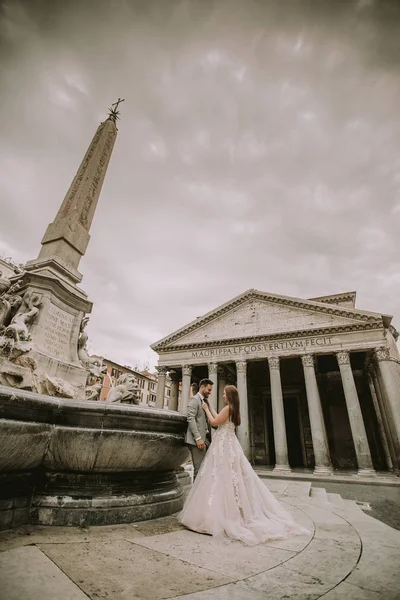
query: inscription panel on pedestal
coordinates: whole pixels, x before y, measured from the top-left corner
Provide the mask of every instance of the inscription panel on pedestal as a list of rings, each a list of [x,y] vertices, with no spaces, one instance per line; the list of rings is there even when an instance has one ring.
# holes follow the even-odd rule
[[[52,304],[50,304],[43,324],[41,345],[43,351],[56,358],[60,359],[69,360],[70,354],[70,347],[73,324],[75,319],[74,315],[68,313],[64,310]]]

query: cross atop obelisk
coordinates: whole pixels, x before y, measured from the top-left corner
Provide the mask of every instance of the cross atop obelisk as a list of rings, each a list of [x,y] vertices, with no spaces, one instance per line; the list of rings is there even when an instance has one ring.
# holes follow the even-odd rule
[[[111,108],[109,108],[109,118],[113,119],[115,123],[119,116],[120,112],[118,109],[119,104],[125,101],[125,99],[118,98],[117,102],[113,104]]]
[[[79,263],[87,248],[90,237],[89,232],[117,134],[116,122],[119,117],[118,105],[125,100],[119,98],[117,102],[112,105],[108,117],[98,128],[74,178],[61,206],[54,220],[48,227],[42,240],[42,247],[37,259],[29,262],[26,266],[28,270],[46,272],[51,263],[52,270],[56,269],[60,277],[70,283],[75,284],[81,281],[82,277],[78,270]]]

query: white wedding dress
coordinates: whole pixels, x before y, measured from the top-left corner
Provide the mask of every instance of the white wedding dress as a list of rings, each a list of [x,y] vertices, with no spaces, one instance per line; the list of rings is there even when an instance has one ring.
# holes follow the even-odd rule
[[[254,545],[272,540],[282,539],[295,535],[308,534],[309,532],[295,522],[292,517],[280,504],[256,474],[246,457],[236,436],[234,424],[228,420],[219,427],[208,450],[196,479],[186,501],[183,509],[179,516],[179,521],[187,528],[197,532],[220,536],[224,535],[243,542],[248,545]]]

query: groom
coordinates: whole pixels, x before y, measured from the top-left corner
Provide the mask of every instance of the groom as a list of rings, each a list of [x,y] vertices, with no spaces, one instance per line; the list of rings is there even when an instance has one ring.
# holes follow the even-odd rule
[[[185,440],[191,453],[194,472],[194,479],[196,478],[210,442],[208,438],[209,428],[205,413],[201,406],[203,400],[208,404],[208,399],[212,391],[213,382],[209,379],[204,379],[200,381],[198,393],[189,399],[187,410],[187,421],[188,425]]]

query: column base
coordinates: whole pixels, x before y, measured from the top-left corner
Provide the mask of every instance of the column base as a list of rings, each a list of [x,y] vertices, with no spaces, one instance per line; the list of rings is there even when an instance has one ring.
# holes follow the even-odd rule
[[[333,475],[333,467],[331,466],[317,466],[314,468],[313,475],[324,475],[329,476]]]
[[[375,469],[371,468],[364,468],[358,470],[358,475],[361,476],[367,477],[376,476],[376,472]]]
[[[289,465],[275,465],[273,472],[287,472],[285,473],[291,472],[291,469]]]

